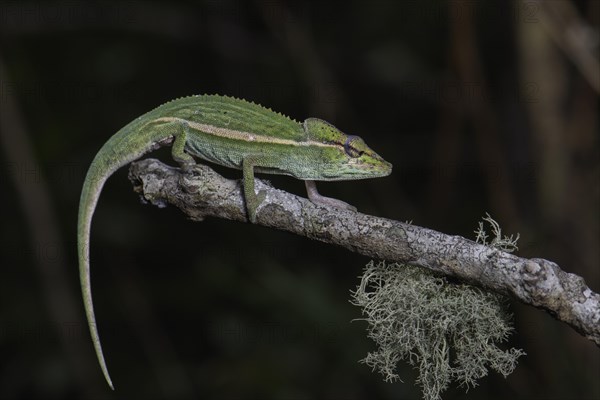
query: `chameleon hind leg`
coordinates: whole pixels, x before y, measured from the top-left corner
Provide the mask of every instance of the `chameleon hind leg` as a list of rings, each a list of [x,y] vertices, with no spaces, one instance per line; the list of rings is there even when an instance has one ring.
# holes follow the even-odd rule
[[[189,154],[185,152],[185,146],[187,142],[189,135],[189,125],[185,122],[180,122],[179,127],[174,134],[174,140],[171,149],[172,158],[179,164],[184,171],[187,171],[193,167],[196,163],[193,157]]]

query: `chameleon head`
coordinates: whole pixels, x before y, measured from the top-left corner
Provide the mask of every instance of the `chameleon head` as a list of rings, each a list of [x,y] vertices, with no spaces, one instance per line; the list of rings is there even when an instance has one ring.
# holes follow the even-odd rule
[[[321,165],[319,169],[322,176],[311,178],[317,180],[352,180],[388,176],[392,170],[392,165],[368,147],[360,137],[352,135],[346,135],[334,126],[327,122],[316,118],[309,118],[304,121],[303,126],[309,140],[317,144],[321,153]]]

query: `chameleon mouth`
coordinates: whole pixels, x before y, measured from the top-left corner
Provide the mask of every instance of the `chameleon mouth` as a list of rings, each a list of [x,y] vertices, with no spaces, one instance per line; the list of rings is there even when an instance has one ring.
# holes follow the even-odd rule
[[[366,160],[368,161],[357,162],[353,168],[358,176],[363,175],[368,175],[365,177],[380,177],[390,175],[393,167],[392,164],[386,161],[378,155],[374,155],[371,159]]]
[[[380,165],[374,168],[369,168],[368,172],[368,176],[365,176],[365,178],[374,177],[382,177],[390,175],[392,171],[392,164],[388,162],[385,162]]]
[[[324,169],[322,171],[322,177],[316,180],[338,181],[366,179],[372,178],[383,177],[390,175],[392,171],[392,164],[386,161],[380,160],[382,161],[375,164],[369,163],[365,163],[355,164],[344,170],[340,170],[339,166],[330,170]]]

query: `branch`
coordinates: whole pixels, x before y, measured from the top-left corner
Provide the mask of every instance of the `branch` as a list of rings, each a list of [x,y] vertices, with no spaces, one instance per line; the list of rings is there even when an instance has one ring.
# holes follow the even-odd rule
[[[256,190],[265,191],[266,197],[257,210],[257,224],[279,229],[324,242],[338,245],[365,256],[424,267],[517,299],[522,302],[545,310],[557,319],[564,322],[600,347],[600,295],[589,289],[581,277],[563,271],[553,262],[539,258],[524,259],[488,246],[481,245],[459,236],[453,236],[405,223],[346,210],[321,207],[304,198],[273,188],[260,179],[256,181]],[[192,220],[201,221],[207,216],[247,222],[240,181],[223,178],[207,166],[197,165],[189,175],[153,159],[148,159],[131,164],[129,175],[135,190],[147,201],[160,207],[171,204],[179,208]]]

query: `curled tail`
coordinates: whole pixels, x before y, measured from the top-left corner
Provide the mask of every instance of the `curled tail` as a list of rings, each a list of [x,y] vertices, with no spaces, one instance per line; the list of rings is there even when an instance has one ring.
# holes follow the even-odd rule
[[[108,385],[114,390],[114,386],[110,377],[104,357],[96,323],[91,290],[89,252],[89,242],[92,217],[103,186],[105,182],[114,171],[103,171],[97,166],[98,155],[88,171],[81,194],[79,209],[77,234],[80,281],[86,316],[96,354],[101,368]]]
[[[109,139],[99,151],[91,164],[86,176],[80,198],[77,234],[80,281],[85,311],[97,358],[105,378],[110,387],[114,389],[104,357],[96,323],[91,291],[89,245],[92,216],[96,207],[101,191],[107,179],[118,169],[141,157],[148,152],[161,146],[170,143],[172,136],[160,130],[145,130],[135,121]]]

